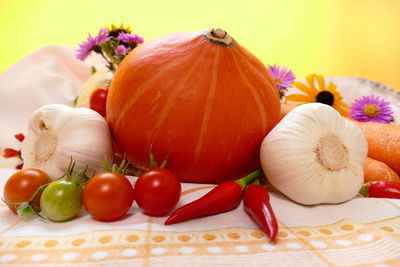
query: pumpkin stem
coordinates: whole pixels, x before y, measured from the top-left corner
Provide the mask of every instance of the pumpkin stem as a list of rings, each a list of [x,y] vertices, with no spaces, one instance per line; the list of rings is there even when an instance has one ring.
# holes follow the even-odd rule
[[[213,30],[211,33],[214,37],[219,38],[224,38],[226,36],[226,32],[222,29],[218,28],[214,29]]]
[[[233,39],[227,32],[220,28],[214,28],[207,31],[206,31],[205,35],[206,39],[210,40],[212,42],[220,45],[224,45],[229,46],[233,45]]]

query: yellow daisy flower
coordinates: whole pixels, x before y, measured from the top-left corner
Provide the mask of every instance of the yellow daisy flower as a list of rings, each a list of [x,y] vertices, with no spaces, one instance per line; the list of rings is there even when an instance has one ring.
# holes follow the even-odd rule
[[[345,116],[349,116],[349,106],[342,101],[342,97],[340,93],[336,91],[337,85],[332,82],[329,83],[328,87],[325,86],[325,80],[323,75],[311,74],[306,76],[306,80],[309,86],[305,84],[300,82],[295,82],[291,84],[306,94],[291,94],[286,97],[285,101],[296,102],[301,102],[301,104],[308,103],[317,102],[329,105],[338,111],[341,115]],[[318,84],[318,89],[315,85],[315,79]]]
[[[120,32],[131,33],[132,33],[130,26],[126,27],[124,26],[123,22],[119,25],[121,26],[116,26],[115,24],[111,24],[111,26],[109,27],[107,27],[108,33],[109,31],[109,36],[114,36],[112,37],[117,38]]]

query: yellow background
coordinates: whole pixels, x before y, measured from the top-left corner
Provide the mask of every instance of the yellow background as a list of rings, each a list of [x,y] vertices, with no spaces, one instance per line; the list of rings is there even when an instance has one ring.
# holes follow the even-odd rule
[[[326,75],[359,76],[383,82],[400,90],[400,0],[334,0],[330,1],[316,0],[274,0],[233,0],[229,1],[209,0],[190,1],[168,0],[159,1],[144,0],[138,1],[96,0],[0,0],[0,72],[5,70],[21,58],[46,45],[53,44],[61,44],[76,45],[87,38],[88,31],[94,36],[100,27],[108,26],[112,23],[130,25],[134,31],[148,40],[167,33],[181,31],[196,31],[216,27],[224,28],[240,43],[251,51],[265,64],[279,63],[293,69],[298,78],[310,73],[318,73]]]

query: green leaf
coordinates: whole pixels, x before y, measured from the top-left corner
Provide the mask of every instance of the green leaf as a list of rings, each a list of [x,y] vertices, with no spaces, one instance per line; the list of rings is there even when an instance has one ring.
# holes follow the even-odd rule
[[[97,69],[93,66],[91,66],[91,71],[92,75],[97,72]]]
[[[78,98],[80,97],[78,96],[76,96],[73,102],[73,105],[76,106]]]

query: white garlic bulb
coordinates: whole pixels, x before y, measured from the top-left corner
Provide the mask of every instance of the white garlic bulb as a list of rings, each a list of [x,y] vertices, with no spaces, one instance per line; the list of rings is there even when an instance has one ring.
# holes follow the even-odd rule
[[[260,157],[262,168],[268,180],[280,191],[289,198],[298,203],[309,205],[324,203],[339,203],[347,201],[357,195],[363,183],[363,165],[366,159],[368,148],[366,138],[360,129],[353,123],[344,119],[338,112],[328,105],[317,103],[311,103],[298,106],[286,115],[265,138],[261,146]]]
[[[69,106],[58,104],[51,104],[42,107],[35,111],[30,118],[26,135],[21,147],[21,156],[24,163],[23,168],[36,168],[45,171],[52,179],[56,179],[64,174],[71,160],[75,161],[75,171],[83,170],[88,165],[87,175],[93,175],[101,171],[103,166],[104,159],[105,155],[110,163],[113,158],[112,138],[107,123],[103,117],[96,112],[88,108],[74,108]]]

